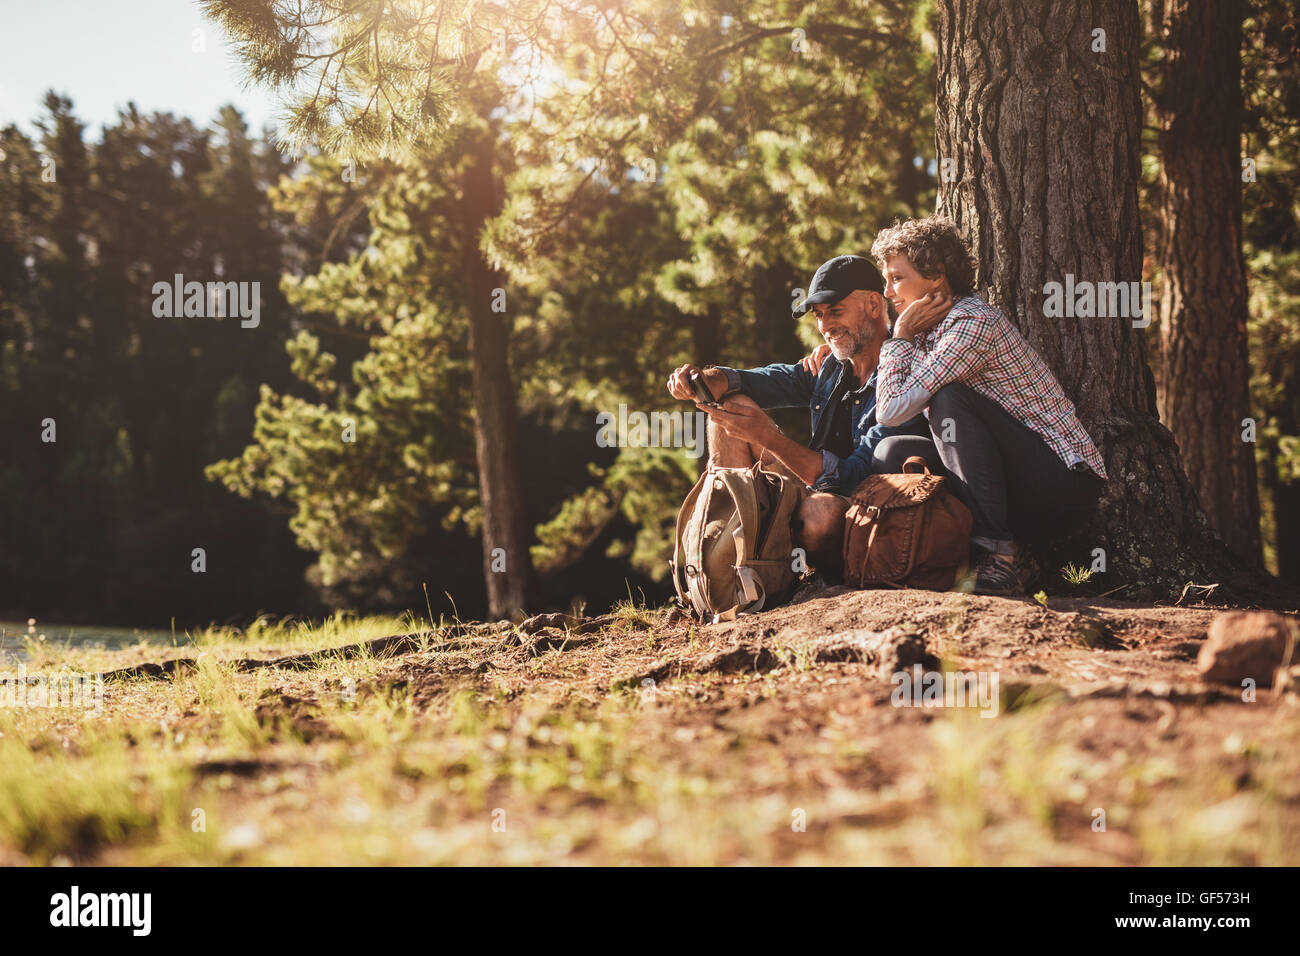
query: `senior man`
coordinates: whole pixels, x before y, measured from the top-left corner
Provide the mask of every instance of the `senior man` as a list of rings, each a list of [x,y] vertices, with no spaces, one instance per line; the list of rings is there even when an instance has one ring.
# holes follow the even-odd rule
[[[679,400],[695,399],[690,376],[700,373],[714,396],[726,396],[719,407],[701,406],[709,415],[710,462],[719,466],[748,467],[758,460],[770,467],[775,461],[815,491],[848,496],[873,470],[873,452],[884,438],[895,435],[929,436],[928,426],[921,414],[890,427],[876,421],[876,373],[881,347],[890,335],[888,306],[883,296],[884,280],[872,261],[859,256],[842,255],[825,262],[815,273],[806,298],[793,311],[797,317],[811,310],[834,360],[826,359],[815,372],[808,360],[795,364],[776,364],[745,370],[716,366],[680,365],[668,380],[668,391]],[[811,414],[811,442],[806,446],[785,435],[763,409],[807,406]]]

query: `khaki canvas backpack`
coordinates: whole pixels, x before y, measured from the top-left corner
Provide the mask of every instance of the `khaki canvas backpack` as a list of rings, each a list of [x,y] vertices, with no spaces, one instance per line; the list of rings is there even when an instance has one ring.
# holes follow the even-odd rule
[[[855,489],[846,518],[844,545],[844,583],[854,587],[898,586],[949,591],[968,562],[972,517],[968,508],[952,493],[943,477],[931,474],[920,456],[913,456],[904,463],[904,474],[872,474]]]
[[[791,537],[791,519],[802,494],[795,480],[763,470],[756,464],[750,468],[710,467],[703,473],[683,503],[676,521],[676,550],[670,565],[677,594],[683,606],[689,605],[701,619],[716,621],[734,618],[736,614],[756,611],[783,601],[797,580]]]

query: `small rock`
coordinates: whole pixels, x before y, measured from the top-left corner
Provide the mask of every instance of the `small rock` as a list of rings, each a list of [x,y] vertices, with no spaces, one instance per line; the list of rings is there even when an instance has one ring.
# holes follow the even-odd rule
[[[1206,641],[1198,653],[1197,670],[1204,681],[1239,686],[1246,678],[1253,679],[1261,687],[1272,687],[1276,671],[1290,662],[1287,658],[1294,655],[1300,626],[1295,619],[1270,612],[1250,612],[1234,611],[1219,615],[1211,624]]]
[[[902,626],[893,626],[881,632],[854,630],[843,632],[819,639],[814,645],[814,656],[817,661],[836,662],[843,661],[864,663],[872,666],[876,675],[882,679],[888,679],[895,673],[920,665],[927,670],[939,667],[938,659],[928,651],[922,636]]]
[[[795,605],[818,598],[827,596],[828,586],[823,578],[819,575],[815,575],[799,585],[788,600],[786,605]]]
[[[536,634],[546,628],[557,628],[562,630],[580,624],[583,619],[557,612],[540,614],[531,617],[522,622],[520,629],[527,634]]]
[[[1060,621],[1069,629],[1074,639],[1084,646],[1094,649],[1116,649],[1117,643],[1114,639],[1108,626],[1099,619],[1082,615],[1076,611],[1058,615]]]

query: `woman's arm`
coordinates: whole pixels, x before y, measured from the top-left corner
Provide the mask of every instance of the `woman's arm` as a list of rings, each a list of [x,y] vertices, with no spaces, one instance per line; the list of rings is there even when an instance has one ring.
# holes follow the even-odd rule
[[[915,386],[885,402],[879,402],[879,392],[875,412],[877,423],[886,426],[899,426],[919,414],[929,405],[932,393],[919,385]]]
[[[994,329],[992,320],[971,305],[956,305],[937,329],[933,348],[919,356],[911,340],[895,338],[883,343],[877,377],[877,421],[886,425],[899,425],[926,406],[935,392],[951,382],[968,380],[978,372],[986,360]]]

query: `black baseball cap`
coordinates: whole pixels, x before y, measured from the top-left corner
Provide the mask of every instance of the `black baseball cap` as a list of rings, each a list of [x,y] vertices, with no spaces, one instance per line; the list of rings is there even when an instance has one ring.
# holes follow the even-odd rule
[[[794,316],[802,316],[814,305],[838,302],[854,290],[862,290],[883,293],[884,283],[882,275],[872,262],[864,257],[852,255],[842,255],[831,259],[822,264],[815,273],[805,299],[793,308]]]

